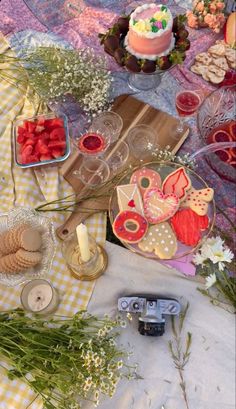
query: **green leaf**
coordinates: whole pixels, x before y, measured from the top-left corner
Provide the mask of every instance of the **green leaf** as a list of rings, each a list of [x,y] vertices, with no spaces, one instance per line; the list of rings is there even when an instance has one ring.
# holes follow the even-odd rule
[[[157,18],[156,20],[153,16],[150,20],[150,22],[156,22],[157,20]]]
[[[164,30],[167,26],[167,24],[166,20],[162,20],[162,26]]]
[[[158,27],[154,26],[152,26],[152,32],[156,33],[157,32],[159,31]]]
[[[161,9],[161,11],[163,11],[167,12],[167,7],[166,6],[162,6]]]

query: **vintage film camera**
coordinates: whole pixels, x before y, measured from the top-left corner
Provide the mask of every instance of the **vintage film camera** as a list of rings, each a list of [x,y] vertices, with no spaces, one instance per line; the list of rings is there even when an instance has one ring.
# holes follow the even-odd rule
[[[122,312],[131,313],[136,313],[140,314],[139,319],[139,323],[138,330],[141,335],[152,336],[162,336],[165,331],[165,318],[162,316],[169,315],[177,315],[180,313],[181,309],[180,303],[177,300],[148,294],[143,294],[141,295],[135,295],[125,296],[118,299],[118,310]]]

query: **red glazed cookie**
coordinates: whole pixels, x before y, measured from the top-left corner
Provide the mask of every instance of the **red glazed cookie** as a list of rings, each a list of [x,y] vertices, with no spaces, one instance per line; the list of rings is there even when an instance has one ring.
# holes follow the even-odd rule
[[[128,211],[123,211],[118,214],[115,219],[113,223],[113,231],[116,236],[121,240],[130,243],[137,243],[143,238],[147,231],[148,227],[148,223],[146,219],[141,215],[133,211],[126,210]]]
[[[175,171],[171,173],[167,176],[163,182],[162,187],[164,194],[175,194],[180,200],[184,200],[187,194],[187,192],[191,187],[191,181],[189,177],[188,177],[184,168],[180,167]]]
[[[179,207],[179,201],[178,197],[174,194],[169,194],[165,195],[160,189],[155,188],[149,189],[146,193],[144,197],[144,213],[148,221],[152,224],[156,224],[164,221],[169,219],[175,214]]]
[[[189,209],[183,209],[178,211],[171,219],[171,225],[175,233],[178,240],[182,243],[188,246],[196,246],[201,238],[201,232],[207,229],[209,224],[209,220],[206,215],[202,216],[197,215],[194,211],[188,208]]]
[[[132,175],[130,181],[131,185],[133,183],[137,184],[142,195],[143,197],[147,189],[154,188],[160,188],[161,186],[161,178],[159,174],[155,171],[151,169],[144,167],[143,168],[136,170]]]

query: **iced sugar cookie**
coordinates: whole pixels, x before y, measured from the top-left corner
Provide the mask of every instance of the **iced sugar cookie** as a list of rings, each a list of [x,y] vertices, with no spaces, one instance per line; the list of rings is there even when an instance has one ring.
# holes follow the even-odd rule
[[[199,215],[206,215],[208,211],[208,203],[212,201],[214,194],[214,190],[211,188],[207,188],[199,190],[194,190],[196,189],[192,188],[191,189],[188,193],[185,199],[181,204],[181,207],[187,207],[191,209],[196,213]]]
[[[178,197],[174,194],[169,194],[165,195],[160,189],[155,188],[149,189],[146,193],[144,197],[144,212],[145,216],[150,223],[153,224],[159,223],[169,219],[175,214],[179,207],[179,201]]]
[[[180,167],[175,171],[171,173],[167,176],[163,182],[162,186],[162,190],[164,194],[170,194],[172,193],[176,195],[180,200],[184,200],[187,194],[187,192],[191,187],[191,181],[189,177],[188,177],[184,168]]]
[[[148,223],[146,219],[142,215],[135,212],[127,210],[128,211],[123,211],[118,214],[115,219],[113,223],[113,232],[119,239],[128,243],[137,243],[143,238],[147,231],[148,227]]]
[[[206,215],[200,216],[191,209],[187,208],[178,211],[171,219],[171,225],[175,233],[178,240],[182,243],[188,246],[193,246],[197,245],[201,238],[201,232],[207,229],[209,224],[209,220]]]
[[[138,246],[142,251],[150,253],[153,252],[161,259],[171,259],[175,254],[177,250],[177,242],[176,237],[171,227],[168,222],[164,222],[156,225],[150,226],[147,233],[143,239],[138,243]]]
[[[142,168],[137,170],[132,174],[130,181],[130,183],[136,183],[138,186],[143,197],[147,189],[154,188],[160,188],[161,184],[161,178],[159,174],[153,170],[145,167]]]
[[[123,185],[117,186],[117,194],[119,210],[121,211],[130,210],[136,211],[136,212],[141,214],[144,215],[144,212],[142,198],[137,184],[126,184],[128,185]]]

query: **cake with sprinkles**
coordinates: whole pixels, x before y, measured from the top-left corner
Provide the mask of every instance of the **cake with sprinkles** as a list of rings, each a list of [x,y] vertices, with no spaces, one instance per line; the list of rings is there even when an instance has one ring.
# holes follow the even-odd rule
[[[173,22],[173,18],[169,8],[161,4],[144,4],[144,5],[137,7],[130,16],[129,25],[129,30],[125,39],[125,46],[127,50],[138,58],[147,58],[150,60],[154,60],[160,56],[167,55],[174,47],[175,42],[172,31]]]

